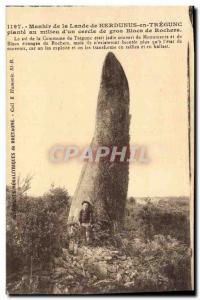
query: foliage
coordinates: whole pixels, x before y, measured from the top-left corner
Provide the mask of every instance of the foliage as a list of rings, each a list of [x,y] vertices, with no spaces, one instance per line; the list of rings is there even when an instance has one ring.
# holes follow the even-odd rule
[[[146,242],[141,239],[137,239],[137,238],[130,242],[128,242],[126,246],[129,250],[133,259],[138,258],[137,265],[137,271],[134,276],[135,285],[136,291],[158,291],[181,290],[188,290],[191,288],[190,283],[190,264],[191,254],[187,245],[185,245],[170,236],[158,235],[154,235],[151,240]]]
[[[178,202],[173,204],[173,200],[170,204],[169,201],[164,202],[152,203],[151,199],[147,199],[145,204],[140,204],[138,203],[133,206],[128,207],[128,211],[126,211],[126,217],[125,228],[128,230],[134,231],[134,233],[140,237],[143,236],[143,238],[147,240],[152,238],[155,235],[161,234],[165,236],[170,235],[174,238],[178,239],[184,243],[189,244],[190,242],[190,237],[189,214],[189,202],[182,204],[181,200]]]
[[[49,208],[49,203],[44,201],[43,199],[39,199],[34,202],[29,203],[29,208],[24,216],[23,222],[25,226],[21,227],[22,245],[23,252],[27,260],[33,259],[35,261],[39,262],[42,268],[49,263],[50,263],[56,253],[57,247],[59,250],[59,238],[60,226],[57,214]]]
[[[30,197],[26,195],[18,194],[17,201],[17,213],[16,220],[13,220],[11,216],[11,205],[10,188],[7,189],[7,264],[7,275],[12,276],[16,273],[21,271],[26,273],[32,277],[34,273],[35,269],[43,270],[47,270],[52,267],[53,260],[55,256],[60,254],[62,243],[62,235],[65,218],[61,217],[62,214],[68,214],[69,196],[67,192],[64,188],[57,187],[57,188],[52,187],[49,192],[43,197]]]
[[[51,185],[50,191],[44,195],[44,200],[48,202],[49,207],[51,211],[57,212],[61,212],[69,206],[69,198],[68,191],[63,187],[64,188],[58,187],[54,187],[54,185]]]
[[[109,225],[108,227],[106,222],[101,222],[99,221],[92,226],[93,237],[93,241],[94,245],[108,245],[110,244],[110,240],[111,232]]]
[[[8,225],[7,223],[6,234],[6,262],[7,276],[11,275],[10,274],[19,272],[22,268],[23,262],[22,243],[19,227],[17,226],[16,222],[11,219],[10,220]]]
[[[17,198],[17,218],[13,221],[11,211],[11,198],[10,189],[7,188],[7,282],[9,292],[28,293],[95,293],[165,291],[190,290],[191,254],[189,243],[189,211],[187,201],[183,204],[178,202],[173,205],[168,201],[152,202],[150,198],[143,204],[130,200],[125,219],[125,227],[120,230],[112,231],[106,222],[97,220],[92,226],[93,238],[92,245],[85,245],[81,227],[77,224],[67,225],[67,220],[70,202],[70,198],[66,189],[52,186],[48,193],[41,197],[30,197],[25,193]],[[73,253],[75,245],[77,254]]]

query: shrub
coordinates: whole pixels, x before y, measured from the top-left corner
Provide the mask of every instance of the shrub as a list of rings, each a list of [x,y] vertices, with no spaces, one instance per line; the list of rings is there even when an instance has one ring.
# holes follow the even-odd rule
[[[168,202],[163,202],[159,204],[151,202],[150,199],[144,204],[137,204],[131,208],[129,206],[129,212],[126,217],[125,228],[133,232],[139,236],[145,238],[146,240],[151,239],[155,235],[161,234],[166,236],[169,235],[179,240],[188,245],[190,244],[190,235],[189,212],[189,202],[187,202],[187,207],[184,201],[184,209],[181,201],[170,205]]]
[[[53,260],[55,256],[60,254],[62,245],[64,218],[60,216],[64,211],[67,216],[69,195],[64,188],[56,188],[52,187],[49,193],[48,193],[43,197],[31,197],[25,196],[17,199],[17,211],[16,220],[13,220],[11,216],[10,201],[10,193],[8,188],[7,191],[7,201],[8,205],[7,214],[7,264],[8,262],[7,271],[9,276],[18,272],[29,275],[31,277],[33,276],[35,271],[40,273],[53,267]]]

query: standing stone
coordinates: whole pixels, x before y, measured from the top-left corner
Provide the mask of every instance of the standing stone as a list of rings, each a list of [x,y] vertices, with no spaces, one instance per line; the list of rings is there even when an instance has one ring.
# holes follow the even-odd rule
[[[111,163],[109,159],[103,158],[98,162],[85,162],[79,180],[72,202],[69,215],[69,221],[77,221],[80,209],[81,209],[82,201],[86,200],[91,202],[94,210],[94,218],[95,222],[104,222],[114,227],[122,224],[124,216],[126,198],[127,198],[128,181],[129,165],[127,161],[121,162],[118,159]],[[100,88],[98,98],[96,117],[96,123],[94,135],[91,146],[94,152],[99,146],[107,146],[111,149],[116,145],[119,152],[125,145],[129,150],[129,125],[130,121],[129,108],[129,91],[127,79],[121,65],[112,52],[108,52],[103,65]]]

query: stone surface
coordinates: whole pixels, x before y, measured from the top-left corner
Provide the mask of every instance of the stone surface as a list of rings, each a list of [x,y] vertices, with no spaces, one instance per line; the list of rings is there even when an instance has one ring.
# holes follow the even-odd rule
[[[123,219],[128,186],[128,162],[121,162],[117,161],[111,162],[107,160],[102,160],[98,163],[94,163],[86,162],[83,167],[72,202],[69,215],[69,222],[77,221],[83,199],[89,201],[93,204],[95,218],[95,222],[105,220],[114,223],[121,223]],[[129,88],[125,73],[121,65],[113,53],[109,52],[106,57],[103,66],[97,106],[95,130],[91,145],[92,151],[101,146],[107,146],[111,148],[117,146],[118,150],[124,146],[129,146],[129,125],[130,121],[129,108]]]

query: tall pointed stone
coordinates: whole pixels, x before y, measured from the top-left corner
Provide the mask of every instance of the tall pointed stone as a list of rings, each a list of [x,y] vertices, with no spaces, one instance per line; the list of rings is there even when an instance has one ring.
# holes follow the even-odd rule
[[[128,162],[116,160],[112,162],[108,159],[101,159],[98,163],[92,162],[86,162],[82,170],[80,177],[71,205],[69,216],[69,221],[77,221],[83,200],[90,201],[93,206],[94,211],[95,221],[105,222],[111,225],[119,225],[123,223],[124,212],[128,186]],[[100,146],[107,146],[111,148],[116,145],[119,151],[124,146],[129,146],[129,125],[130,121],[129,110],[129,92],[128,83],[123,68],[112,52],[108,52],[103,65],[100,88],[99,92],[97,105],[95,130],[91,145],[92,149],[96,149]]]

